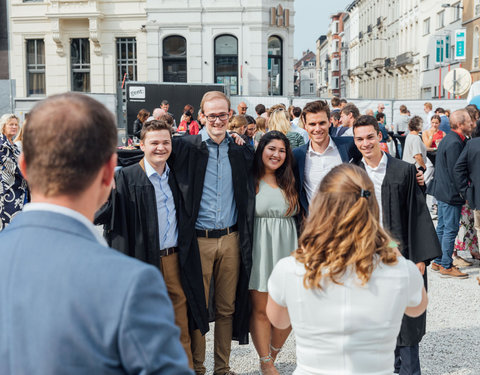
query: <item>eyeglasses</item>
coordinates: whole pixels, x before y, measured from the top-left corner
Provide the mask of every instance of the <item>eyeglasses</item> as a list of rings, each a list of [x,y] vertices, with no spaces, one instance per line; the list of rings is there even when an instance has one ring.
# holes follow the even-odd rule
[[[209,115],[205,115],[206,119],[210,122],[215,122],[217,118],[221,121],[224,121],[228,119],[229,115],[228,113],[222,113],[224,114],[216,115],[211,114]]]
[[[249,107],[240,107],[240,109],[245,110],[249,109],[247,108]]]

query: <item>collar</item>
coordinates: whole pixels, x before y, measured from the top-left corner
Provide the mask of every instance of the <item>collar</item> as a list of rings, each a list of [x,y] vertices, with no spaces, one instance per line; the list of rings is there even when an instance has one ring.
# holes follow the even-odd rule
[[[329,143],[327,147],[323,153],[316,152],[312,147],[312,142],[310,141],[309,140],[308,151],[309,154],[318,155],[323,155],[328,151],[337,149],[337,147],[335,143],[333,142],[332,137],[329,136]]]
[[[365,166],[365,168],[371,171],[376,172],[386,169],[387,164],[388,162],[388,158],[386,154],[387,153],[382,152],[382,157],[377,167],[373,168],[369,166],[363,157],[362,156],[362,161]]]
[[[162,178],[168,177],[170,172],[170,169],[167,162],[165,165],[165,169],[161,176],[158,173],[148,162],[146,159],[147,158],[144,158],[145,170],[145,172],[149,178],[153,175],[155,174]]]
[[[52,212],[70,217],[80,222],[87,227],[87,228],[94,236],[97,241],[102,245],[108,247],[108,245],[103,237],[99,232],[92,222],[79,212],[66,207],[49,203],[27,203],[22,210],[26,212],[31,211],[45,211]]]
[[[463,133],[460,132],[455,129],[450,129],[454,132],[460,137],[462,141],[465,141],[466,138],[464,134],[463,136]]]
[[[211,138],[208,133],[205,126],[199,133],[199,135],[201,135],[202,142],[205,142],[210,141],[216,144]],[[231,136],[226,131],[225,138],[221,143],[225,142],[230,143],[232,140]]]

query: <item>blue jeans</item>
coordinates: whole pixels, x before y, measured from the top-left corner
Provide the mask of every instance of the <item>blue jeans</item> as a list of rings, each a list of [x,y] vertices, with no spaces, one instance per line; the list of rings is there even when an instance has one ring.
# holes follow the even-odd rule
[[[419,345],[417,344],[413,346],[396,346],[394,354],[395,354],[394,371],[395,374],[404,375],[421,375],[421,371],[419,357]]]
[[[462,205],[450,205],[444,202],[438,201],[438,222],[436,231],[442,250],[442,256],[435,259],[434,262],[447,269],[451,268],[453,260],[452,257],[455,239],[458,233]]]

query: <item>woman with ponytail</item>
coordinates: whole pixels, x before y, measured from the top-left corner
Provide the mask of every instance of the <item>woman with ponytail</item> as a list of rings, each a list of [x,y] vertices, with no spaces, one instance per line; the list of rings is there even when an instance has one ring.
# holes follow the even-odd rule
[[[281,329],[273,328],[266,315],[267,293],[267,282],[273,268],[278,261],[289,254],[298,246],[298,242],[295,222],[293,217],[298,211],[298,195],[295,188],[295,181],[291,164],[293,157],[288,139],[284,134],[278,131],[269,131],[261,138],[256,151],[254,159],[253,171],[256,185],[256,200],[252,255],[252,269],[249,286],[252,303],[252,313],[250,321],[250,331],[253,342],[260,358],[260,366],[262,374],[279,374],[273,363],[290,332],[290,328]]]
[[[324,178],[310,207],[310,213],[299,241],[299,248],[290,256],[279,261],[275,267],[268,282],[269,297],[267,307],[267,315],[274,326],[280,329],[292,326],[297,343],[297,368],[293,374],[330,374],[334,373],[357,374],[392,374],[394,365],[394,350],[403,315],[418,316],[426,310],[427,300],[422,277],[414,263],[402,257],[395,244],[379,223],[379,208],[374,195],[374,186],[365,171],[353,165],[343,164],[332,169]]]

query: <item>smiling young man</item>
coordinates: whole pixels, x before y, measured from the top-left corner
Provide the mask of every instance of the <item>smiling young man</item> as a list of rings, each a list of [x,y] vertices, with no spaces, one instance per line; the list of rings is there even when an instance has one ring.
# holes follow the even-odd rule
[[[145,157],[138,163],[119,170],[115,177],[115,187],[108,201],[96,215],[96,224],[104,224],[106,236],[110,246],[126,254],[155,266],[162,272],[175,313],[175,321],[181,332],[180,340],[192,367],[191,343],[188,325],[187,300],[180,279],[179,254],[189,249],[178,247],[177,213],[175,208],[179,206],[178,189],[175,177],[167,162],[172,150],[172,131],[170,126],[164,119],[147,121],[141,131],[140,145]],[[189,267],[201,267],[192,263]],[[196,312],[193,305],[192,312]]]
[[[300,198],[301,207],[304,215],[308,215],[308,207],[313,198],[319,184],[323,177],[334,167],[344,162],[348,162],[353,158],[360,157],[351,137],[336,137],[332,138],[329,136],[330,118],[330,110],[326,101],[319,100],[306,104],[301,115],[305,128],[309,135],[310,141],[306,144],[293,150],[293,154],[296,162],[294,168],[295,177]]]
[[[398,247],[403,256],[415,263],[424,277],[426,287],[426,265],[441,253],[440,245],[422,192],[417,182],[416,170],[414,165],[392,157],[381,150],[380,143],[382,136],[378,123],[373,116],[360,116],[353,127],[355,145],[364,157],[356,163],[365,170],[374,184],[375,196],[379,206],[380,214],[379,220],[381,225],[390,232],[399,243]],[[418,354],[418,345],[425,333],[426,312],[417,318],[411,318],[404,316],[400,333],[397,340],[397,347],[395,351],[395,370],[403,374],[420,374],[420,366]]]
[[[251,256],[253,236],[254,205],[255,193],[251,169],[254,153],[252,147],[248,145],[238,146],[227,133],[230,105],[227,95],[217,91],[206,92],[199,106],[206,119],[206,125],[199,134],[174,138],[171,160],[179,185],[184,204],[180,214],[181,220],[179,227],[179,243],[189,249],[189,258],[202,263],[200,275],[191,273],[185,276],[187,283],[197,299],[198,306],[204,310],[204,314],[195,316],[196,329],[191,332],[194,369],[197,374],[204,374],[206,370],[204,365],[206,344],[204,335],[208,330],[207,308],[212,278],[214,285],[214,306],[209,306],[215,313],[214,374],[230,374],[229,360],[232,336],[242,343],[248,342],[249,306],[248,284],[252,260]]]

